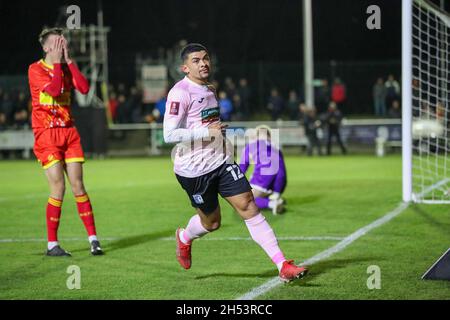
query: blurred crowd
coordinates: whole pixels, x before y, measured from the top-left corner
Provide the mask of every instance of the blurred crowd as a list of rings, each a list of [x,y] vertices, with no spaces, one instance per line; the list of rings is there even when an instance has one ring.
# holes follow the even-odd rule
[[[31,103],[31,99],[28,92],[30,90],[25,90],[22,88],[18,88],[10,90],[5,90],[0,86],[0,130],[7,129],[15,129],[30,128]]]
[[[265,104],[257,110],[254,92],[254,86],[244,77],[235,79],[226,76],[222,81],[215,80],[211,81],[215,88],[223,121],[274,120],[302,120],[306,109],[314,108],[317,115],[322,116],[327,113],[331,102],[335,104],[337,109],[344,113],[347,99],[347,91],[345,83],[339,78],[332,79],[331,85],[327,79],[320,80],[320,85],[316,86],[314,91],[315,106],[305,106],[303,90],[299,89],[293,89],[283,92],[275,86],[270,89]],[[145,103],[143,97],[142,85],[128,86],[123,83],[109,85],[109,115],[114,123],[162,123],[165,109],[167,90],[162,93],[158,99],[152,103]],[[29,127],[31,110],[31,102],[28,89],[19,88],[7,91],[0,87],[0,128],[18,128]],[[393,75],[389,75],[385,80],[381,77],[377,79],[373,87],[373,95],[374,115],[382,117],[401,118],[400,85]]]
[[[391,118],[401,118],[401,106],[400,102],[401,94],[400,86],[399,82],[395,79],[394,75],[390,74],[385,81],[382,77],[378,78],[373,86],[373,99],[374,111],[375,115],[384,117],[387,116]]]
[[[166,89],[154,103],[145,103],[143,100],[143,92],[140,86],[133,86],[128,88],[122,83],[115,85],[111,85],[109,89],[109,112],[114,123],[153,123],[151,122],[162,123],[165,110],[167,91]],[[229,76],[221,83],[215,79],[212,84],[215,88],[223,121],[232,121],[245,120],[249,119],[251,112],[251,104],[252,92],[248,85],[248,80],[244,78],[239,79],[237,86]]]

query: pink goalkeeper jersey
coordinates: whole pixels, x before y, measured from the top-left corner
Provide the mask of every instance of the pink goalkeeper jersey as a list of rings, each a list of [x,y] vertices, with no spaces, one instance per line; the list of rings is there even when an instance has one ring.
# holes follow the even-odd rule
[[[177,143],[173,154],[174,158],[174,170],[176,174],[185,177],[197,177],[210,172],[217,168],[231,158],[231,146],[228,141],[221,136],[216,139],[209,137],[209,132],[208,127],[211,123],[220,122],[220,111],[215,93],[215,89],[211,86],[203,85],[199,85],[186,77],[176,83],[173,88],[169,91],[164,118],[164,139],[166,143]]]

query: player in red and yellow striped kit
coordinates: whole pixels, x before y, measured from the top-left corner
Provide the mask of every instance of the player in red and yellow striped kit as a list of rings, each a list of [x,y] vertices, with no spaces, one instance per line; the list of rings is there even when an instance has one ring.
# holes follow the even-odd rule
[[[61,207],[65,191],[65,173],[68,178],[77,202],[78,211],[87,231],[92,254],[99,255],[103,253],[97,238],[94,219],[91,204],[83,183],[82,163],[84,162],[84,156],[78,132],[74,125],[70,109],[71,99],[71,89],[74,88],[83,94],[87,94],[89,90],[89,84],[74,62],[70,58],[66,40],[63,36],[62,29],[54,28],[42,30],[39,39],[46,57],[30,65],[28,73],[30,89],[32,98],[32,126],[35,138],[34,153],[44,169],[50,186],[50,196],[48,200],[46,213],[47,217],[48,246],[47,256],[70,256],[70,254],[59,246],[57,234],[61,212]]]

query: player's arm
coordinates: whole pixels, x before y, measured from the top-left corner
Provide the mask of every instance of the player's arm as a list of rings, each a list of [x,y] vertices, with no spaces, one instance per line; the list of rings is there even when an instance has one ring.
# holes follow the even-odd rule
[[[187,114],[190,101],[188,94],[182,90],[176,89],[172,89],[169,93],[166,104],[166,108],[163,122],[164,140],[167,143],[175,143],[200,139],[204,138],[209,136],[209,128],[200,128],[192,129],[182,128],[181,126]]]
[[[39,66],[33,65],[30,67],[28,72],[29,78],[30,86],[36,88],[41,92],[45,92],[55,98],[61,94],[62,84],[62,72],[61,63],[63,43],[60,41],[56,40],[53,45],[51,49],[47,54],[52,56],[53,66],[53,78],[48,82],[48,77]]]
[[[61,94],[62,82],[62,73],[60,64],[54,64],[53,74],[54,75],[51,81],[48,80],[48,76],[44,73],[42,68],[34,64],[35,65],[31,65],[28,71],[29,82],[31,88],[37,88],[41,92],[45,92],[55,98]]]
[[[70,58],[67,42],[67,41],[63,36],[63,48],[64,58],[69,68],[71,75],[73,86],[74,86],[76,90],[83,94],[87,94],[89,91],[89,85],[88,81],[81,72],[74,61]]]

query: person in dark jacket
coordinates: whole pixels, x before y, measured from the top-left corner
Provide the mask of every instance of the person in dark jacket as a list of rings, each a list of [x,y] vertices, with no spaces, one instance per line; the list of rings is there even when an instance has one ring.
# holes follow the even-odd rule
[[[308,143],[307,152],[308,156],[313,156],[313,148],[317,148],[318,155],[322,155],[322,151],[321,144],[320,140],[318,136],[318,130],[321,126],[321,122],[318,117],[316,113],[316,108],[308,108],[305,112],[303,119],[303,123],[305,128],[305,132],[308,139]]]
[[[332,140],[333,136],[335,136],[343,154],[348,153],[342,141],[340,134],[340,128],[341,122],[343,117],[341,111],[337,107],[336,102],[330,102],[328,110],[325,119],[328,129],[327,152],[328,155],[331,155]]]

